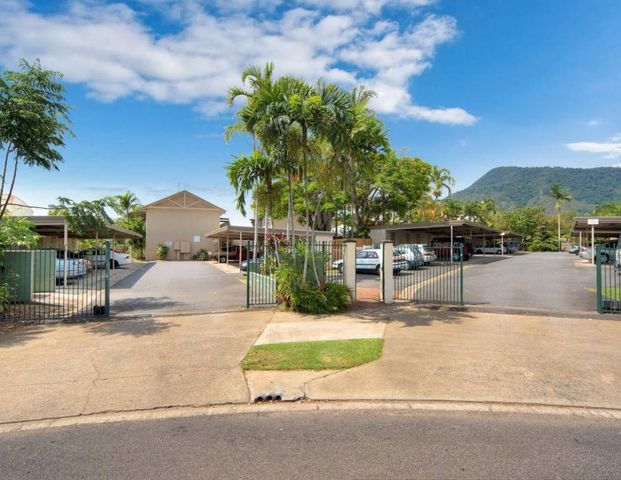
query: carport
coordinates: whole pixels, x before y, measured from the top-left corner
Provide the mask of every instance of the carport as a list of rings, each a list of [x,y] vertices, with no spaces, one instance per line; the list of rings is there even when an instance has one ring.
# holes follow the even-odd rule
[[[229,264],[229,246],[231,241],[238,241],[241,247],[245,241],[254,242],[254,226],[235,226],[226,224],[215,230],[206,234],[206,238],[213,239],[216,250],[216,257],[220,256],[221,241],[225,240],[226,263]],[[332,241],[333,235],[331,232],[310,230],[310,237],[316,241]],[[286,240],[287,230],[283,228],[268,228],[268,236],[273,236],[282,241]],[[305,238],[306,230],[295,230],[290,234],[297,238]],[[263,228],[260,228],[257,235],[259,243],[265,243],[265,232]]]
[[[509,239],[522,239],[521,235],[511,232],[501,231],[485,225],[465,220],[457,220],[441,222],[398,224],[373,226],[370,230],[370,235],[374,243],[378,244],[386,240],[392,240],[395,244],[408,243],[430,243],[434,237],[449,237],[452,245],[454,239],[461,238],[481,242],[485,245],[488,240],[504,242]]]
[[[574,218],[574,224],[571,235],[579,237],[579,246],[582,247],[584,238],[590,238],[591,246],[594,246],[596,238],[600,239],[602,238],[609,239],[614,237],[618,239],[621,234],[621,217],[617,216],[594,216],[588,217],[583,216]],[[591,262],[594,263],[595,251],[592,247]]]

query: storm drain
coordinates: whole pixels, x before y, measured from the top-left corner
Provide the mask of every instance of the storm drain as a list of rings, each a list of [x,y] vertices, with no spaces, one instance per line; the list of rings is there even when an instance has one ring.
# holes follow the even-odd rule
[[[278,402],[282,401],[282,394],[280,393],[271,393],[267,394],[263,394],[259,395],[254,399],[254,403],[273,402]]]

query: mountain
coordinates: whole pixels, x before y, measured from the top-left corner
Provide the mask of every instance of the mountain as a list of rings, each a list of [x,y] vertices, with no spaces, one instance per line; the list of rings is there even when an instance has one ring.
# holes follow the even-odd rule
[[[495,200],[497,205],[503,209],[518,207],[543,205],[550,214],[554,209],[554,201],[549,195],[551,184],[558,183],[572,196],[572,200],[564,205],[564,211],[572,210],[578,213],[588,214],[598,205],[614,201],[621,202],[621,168],[611,167],[592,168],[588,169],[556,167],[497,167],[486,173],[469,187],[454,194],[453,198],[461,200],[478,200],[489,197]]]

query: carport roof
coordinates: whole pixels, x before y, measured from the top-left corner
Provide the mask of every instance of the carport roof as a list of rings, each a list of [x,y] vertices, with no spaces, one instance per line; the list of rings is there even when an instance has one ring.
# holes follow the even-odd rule
[[[28,216],[22,217],[34,224],[33,230],[37,233],[43,236],[50,236],[63,237],[66,223],[65,217],[61,216]],[[138,238],[142,238],[141,234],[121,227],[117,225],[107,224],[105,231],[99,233],[99,238],[114,238],[119,239]],[[95,238],[96,234],[94,231],[84,235],[78,235],[68,230],[68,238],[79,238],[86,239]]]
[[[493,236],[501,236],[503,233],[505,238],[521,238],[522,235],[507,231],[503,232],[479,223],[463,220],[457,220],[455,221],[421,223],[406,223],[391,225],[381,225],[370,227],[372,229],[383,229],[389,231],[407,230],[414,231],[420,231],[440,235],[449,235],[452,226],[454,236],[470,236],[474,237]]]
[[[242,240],[253,240],[254,236],[254,227],[250,226],[236,226],[226,225],[206,234],[205,237],[208,238],[229,237],[234,240],[240,238],[240,234]],[[282,235],[286,234],[286,229],[282,228],[269,228],[269,234],[276,233],[274,234]],[[305,230],[294,230],[294,235],[298,237],[303,236],[306,234]],[[330,234],[330,232],[322,231],[315,231],[311,230],[310,235],[323,234]],[[259,239],[264,236],[264,228],[259,228],[258,233]]]
[[[573,234],[586,233],[591,233],[591,225],[587,222],[591,219],[597,219],[597,225],[592,225],[596,236],[602,236],[621,235],[621,216],[591,216],[589,217],[575,217],[574,219]]]

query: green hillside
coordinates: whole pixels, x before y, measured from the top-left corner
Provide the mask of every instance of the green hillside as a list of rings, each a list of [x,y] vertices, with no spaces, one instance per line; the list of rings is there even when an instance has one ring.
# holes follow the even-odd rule
[[[614,201],[621,202],[621,168],[605,167],[587,169],[556,167],[498,167],[489,171],[469,187],[454,194],[454,198],[462,200],[478,200],[489,197],[495,200],[498,206],[503,209],[518,207],[538,205],[545,206],[549,213],[553,211],[554,202],[548,195],[552,184],[557,183],[568,190],[573,199],[565,206],[564,210],[573,210],[579,213],[589,213],[598,205]]]

